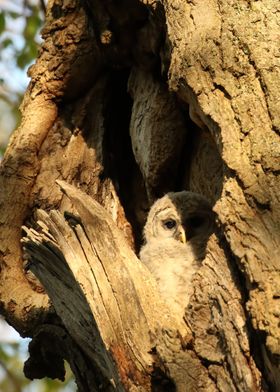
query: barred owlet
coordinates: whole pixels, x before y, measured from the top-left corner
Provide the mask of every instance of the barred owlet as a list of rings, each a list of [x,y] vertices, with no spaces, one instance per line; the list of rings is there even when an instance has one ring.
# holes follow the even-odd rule
[[[157,281],[160,292],[173,313],[180,317],[184,316],[185,308],[188,304],[189,298],[192,292],[192,286],[191,281],[194,274],[198,269],[201,261],[205,256],[205,252],[208,238],[213,231],[214,223],[214,214],[207,200],[202,195],[187,191],[169,193],[154,203],[150,210],[144,230],[145,243],[140,251],[140,259],[148,268],[154,276]]]

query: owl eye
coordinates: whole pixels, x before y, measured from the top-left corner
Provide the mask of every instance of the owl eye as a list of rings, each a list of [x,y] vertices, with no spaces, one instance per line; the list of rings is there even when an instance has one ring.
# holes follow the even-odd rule
[[[165,228],[171,230],[169,229],[173,229],[176,225],[176,221],[172,219],[171,219],[164,221],[163,224]]]

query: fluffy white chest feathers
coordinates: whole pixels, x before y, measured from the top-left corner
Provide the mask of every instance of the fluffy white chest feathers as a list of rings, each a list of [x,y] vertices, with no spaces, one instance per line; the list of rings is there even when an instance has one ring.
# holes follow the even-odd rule
[[[154,276],[158,284],[160,292],[171,310],[176,316],[183,317],[185,309],[189,301],[189,298],[192,292],[192,280],[193,276],[200,266],[201,260],[204,256],[208,238],[213,229],[214,215],[209,204],[205,198],[192,192],[183,191],[175,193],[169,193],[162,198],[156,201],[150,210],[144,230],[145,244],[141,249],[140,254],[140,259],[149,269]]]

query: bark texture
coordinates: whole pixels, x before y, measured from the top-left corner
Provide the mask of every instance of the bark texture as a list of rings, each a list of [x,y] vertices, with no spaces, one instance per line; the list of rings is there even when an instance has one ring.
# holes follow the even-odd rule
[[[245,290],[248,296],[246,306],[253,328],[259,332],[258,336],[264,337],[266,344],[260,343],[262,349],[276,359],[280,351],[279,306],[279,298],[278,294],[280,281],[278,248],[279,240],[279,182],[278,177],[280,160],[278,99],[273,99],[279,87],[279,61],[274,44],[275,35],[279,34],[279,16],[273,19],[274,11],[279,14],[279,6],[277,2],[267,1],[260,3],[241,2],[237,4],[225,2],[200,2],[196,5],[166,1],[168,33],[174,49],[171,58],[169,86],[188,102],[199,123],[205,124],[217,147],[223,162],[223,185],[215,209],[223,226],[227,241],[245,280]],[[279,388],[279,364],[274,368],[268,363],[268,371]],[[200,190],[201,177],[198,183],[193,182],[193,189]],[[186,14],[190,23],[186,25]]]
[[[34,336],[31,357],[25,369],[30,378],[44,375],[63,378],[60,353],[70,362],[80,390],[121,390],[236,391],[280,390],[280,321],[279,226],[280,106],[279,49],[280,9],[278,0],[250,1],[144,1],[50,0],[48,4],[47,19],[43,34],[44,40],[35,65],[30,68],[31,81],[22,104],[23,118],[8,147],[0,171],[0,306],[8,321],[24,335]],[[150,203],[166,191],[188,189],[204,194],[212,203],[218,218],[216,234],[210,237],[206,259],[193,281],[194,291],[183,325],[176,325],[160,298],[152,278],[136,257],[141,241],[141,232]],[[24,242],[29,263],[24,264],[20,242],[23,223],[27,234]],[[57,336],[53,353],[49,353],[48,343],[51,335]],[[30,271],[36,274],[47,291],[47,295]],[[68,213],[66,221],[59,211]],[[35,367],[40,357],[41,370]]]

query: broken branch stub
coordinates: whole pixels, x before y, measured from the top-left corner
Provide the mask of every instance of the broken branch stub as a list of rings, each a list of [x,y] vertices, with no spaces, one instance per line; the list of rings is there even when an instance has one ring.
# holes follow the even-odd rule
[[[155,347],[160,353],[161,361],[173,361],[171,354],[166,355],[171,346],[181,347],[181,336],[186,337],[189,332],[185,324],[177,325],[177,321],[173,319],[159,296],[155,282],[147,269],[138,259],[127,243],[121,231],[116,227],[108,213],[94,200],[76,188],[59,180],[59,185],[69,198],[78,213],[78,217],[64,218],[60,212],[52,211],[48,214],[42,210],[38,210],[38,223],[41,228],[41,233],[25,228],[27,235],[23,240],[25,252],[30,262],[29,267],[40,280],[48,293],[57,313],[62,320],[69,333],[80,346],[106,379],[111,380],[111,385],[116,385],[118,390],[130,390],[130,385],[141,385],[149,390],[155,357],[150,351]],[[175,369],[173,377],[176,382],[176,373],[186,371]],[[179,378],[184,379],[182,373]]]

